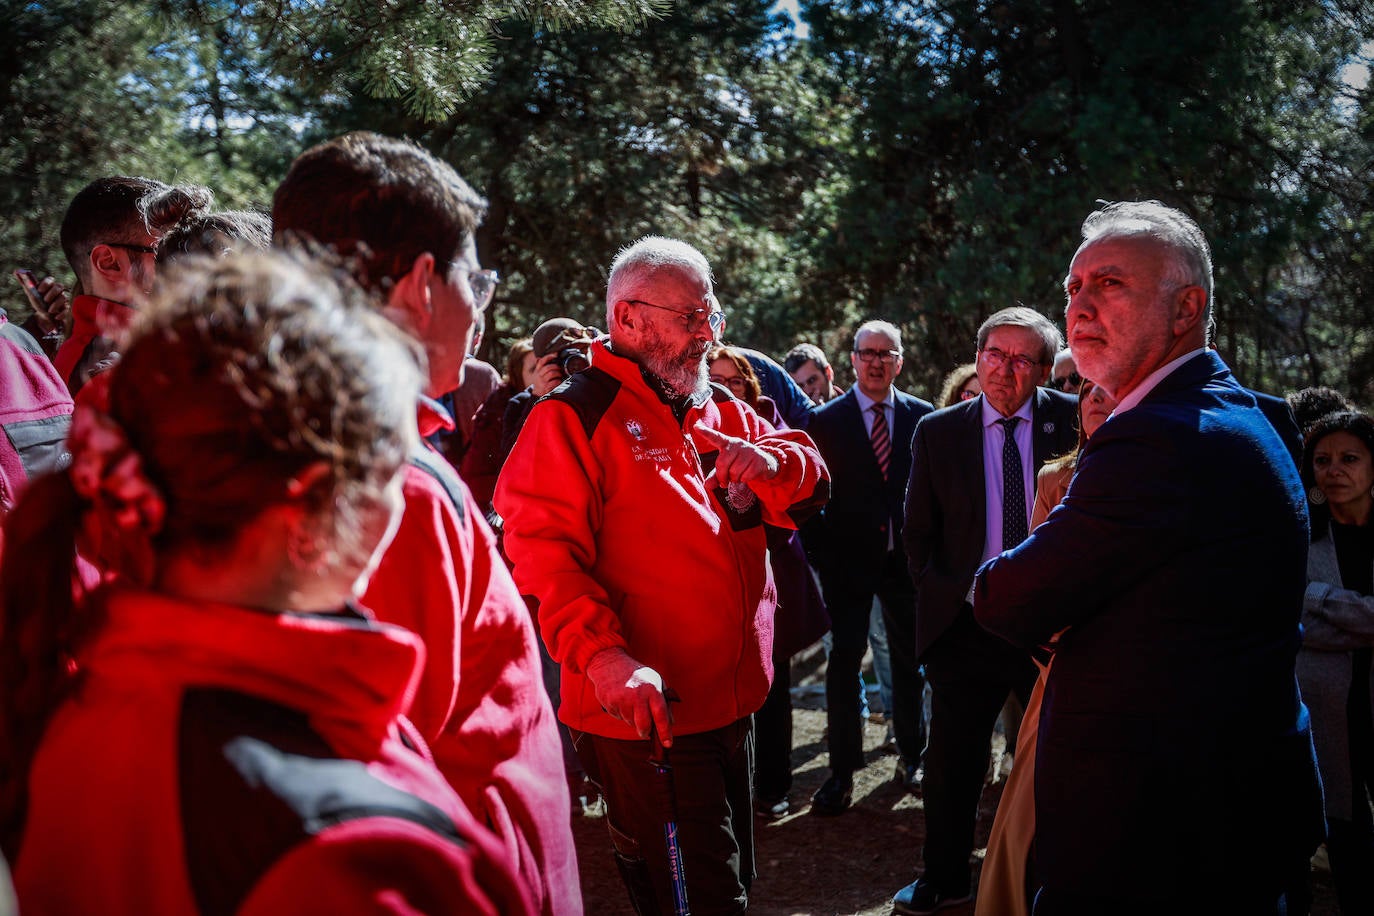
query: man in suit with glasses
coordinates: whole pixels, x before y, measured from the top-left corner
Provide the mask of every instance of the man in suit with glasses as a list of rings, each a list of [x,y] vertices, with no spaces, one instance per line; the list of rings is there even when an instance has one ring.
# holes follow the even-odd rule
[[[832,497],[822,512],[803,532],[810,557],[819,574],[832,626],[833,641],[827,665],[826,696],[830,775],[813,796],[811,813],[822,816],[837,816],[852,804],[852,773],[863,766],[862,726],[855,686],[870,634],[871,609],[876,594],[886,628],[892,672],[892,723],[899,754],[897,774],[907,788],[914,791],[924,742],[921,713],[922,681],[915,659],[914,590],[902,548],[901,521],[910,463],[910,441],[919,419],[933,410],[931,404],[900,391],[893,384],[904,363],[899,329],[885,321],[868,321],[856,331],[851,358],[857,382],[848,392],[818,408],[808,429],[832,473]]]
[[[927,415],[915,429],[903,538],[917,590],[915,652],[932,695],[924,780],[926,835],[923,875],[894,896],[895,912],[922,915],[969,899],[971,885],[970,860],[980,795],[989,763],[992,728],[1010,692],[1026,703],[1037,672],[1030,654],[983,630],[974,619],[971,596],[974,574],[981,563],[1016,545],[1027,536],[1037,472],[1047,460],[1071,451],[1076,442],[1077,399],[1044,387],[1063,339],[1056,325],[1035,310],[1018,305],[992,314],[977,331],[976,364],[982,395]]]

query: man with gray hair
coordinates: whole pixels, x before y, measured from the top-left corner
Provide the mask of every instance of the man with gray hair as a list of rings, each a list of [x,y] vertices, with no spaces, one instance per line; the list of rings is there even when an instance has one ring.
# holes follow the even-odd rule
[[[978,572],[974,606],[981,625],[1021,648],[1044,645],[1059,635],[1043,696],[1035,774],[1036,914],[1277,913],[1307,911],[1290,893],[1301,890],[1322,831],[1322,801],[1309,724],[1295,678],[1309,532],[1301,479],[1273,427],[1206,339],[1213,287],[1210,252],[1199,225],[1177,209],[1151,201],[1115,203],[1087,217],[1065,283],[1068,339],[1080,371],[1118,401],[1113,413],[1084,446],[1064,501],[1019,549],[997,555]],[[1246,766],[1235,767],[1235,748],[1245,748]]]
[[[849,392],[817,410],[808,428],[831,472],[834,494],[822,512],[804,530],[808,551],[821,578],[833,641],[827,665],[826,697],[830,775],[812,798],[812,814],[838,816],[852,804],[853,773],[863,767],[862,726],[854,689],[870,637],[871,610],[876,596],[889,649],[892,684],[892,727],[900,756],[895,773],[907,789],[914,792],[924,741],[921,712],[922,682],[914,653],[914,590],[902,549],[901,522],[910,463],[910,442],[919,419],[932,411],[932,405],[897,389],[893,383],[904,365],[900,333],[890,322],[874,320],[863,323],[855,333],[851,358],[857,382]]]
[[[1014,693],[1024,706],[1037,673],[1030,654],[981,629],[974,618],[971,596],[974,574],[981,563],[1020,543],[1027,535],[1037,473],[1045,461],[1071,451],[1076,442],[1076,398],[1044,387],[1063,335],[1049,319],[1029,307],[1015,306],[994,313],[977,330],[976,365],[983,394],[928,415],[916,426],[903,532],[911,575],[916,585],[915,652],[932,695],[923,787],[926,819],[925,868],[920,878],[894,896],[895,911],[921,915],[969,899],[971,884],[970,863],[978,805],[989,761],[991,730],[1009,694]]]
[[[521,590],[536,603],[540,632],[562,673],[561,720],[568,725],[587,774],[603,791],[617,864],[638,913],[669,912],[674,899],[673,866],[664,841],[665,813],[675,808],[681,866],[694,908],[705,913],[743,912],[753,874],[752,717],[770,690],[774,592],[766,559],[765,524],[792,529],[829,497],[827,469],[807,434],[794,430],[774,431],[727,389],[709,384],[705,356],[725,319],[712,293],[711,268],[701,253],[682,241],[648,236],[620,252],[611,266],[606,300],[609,338],[592,342],[592,366],[572,376],[534,406],[497,482],[495,505],[505,521],[505,546]],[[665,805],[663,779],[646,760],[672,747],[672,806]]]

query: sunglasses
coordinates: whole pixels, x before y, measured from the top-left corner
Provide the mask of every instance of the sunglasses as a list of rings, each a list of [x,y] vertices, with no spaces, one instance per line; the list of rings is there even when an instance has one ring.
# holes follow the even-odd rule
[[[1047,387],[1063,392],[1075,391],[1081,386],[1083,379],[1079,373],[1074,372],[1069,375],[1064,377],[1054,378],[1049,381]]]

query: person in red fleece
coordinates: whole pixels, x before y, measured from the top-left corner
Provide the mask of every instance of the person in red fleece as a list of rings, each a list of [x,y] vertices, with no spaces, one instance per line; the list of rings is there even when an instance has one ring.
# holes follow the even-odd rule
[[[549,916],[580,915],[582,900],[557,720],[543,687],[534,623],[498,551],[493,533],[461,478],[431,447],[416,445],[404,478],[405,514],[396,537],[373,577],[363,602],[381,618],[415,631],[425,642],[426,659],[412,714],[445,776],[471,810],[504,839],[539,909]],[[420,433],[425,437],[453,422],[434,399],[459,387],[476,317],[494,298],[496,273],[479,267],[473,235],[485,210],[485,201],[449,166],[411,142],[355,131],[307,150],[296,158],[273,198],[273,230],[278,238],[297,236],[331,247],[351,264],[373,293],[382,314],[421,343],[427,357],[428,377],[418,408]]]
[[[117,357],[118,336],[133,323],[138,303],[150,293],[154,282],[157,247],[161,234],[187,216],[207,209],[213,196],[208,189],[196,186],[174,187],[143,177],[113,176],[93,180],[71,200],[60,228],[61,246],[82,291],[72,302],[72,331],[52,358],[58,372],[74,397],[93,375],[108,368]]]
[[[73,407],[70,395],[37,341],[19,326],[10,323],[4,310],[0,308],[0,433],[0,513],[0,521],[11,508],[30,478],[62,468],[66,462],[65,440]]]
[[[572,729],[575,746],[590,778],[602,788],[618,867],[638,913],[671,912],[674,899],[659,776],[648,762],[652,734],[671,747],[677,826],[691,908],[700,913],[743,912],[753,874],[752,717],[769,692],[775,592],[766,558],[765,523],[792,529],[828,496],[828,473],[813,443],[803,431],[776,431],[725,388],[708,384],[706,353],[724,325],[705,257],[685,242],[648,236],[621,252],[612,264],[606,298],[609,339],[593,342],[591,367],[574,375],[534,406],[498,480],[495,505],[505,522],[505,547],[522,590],[537,600],[541,634],[562,671],[561,719]],[[681,698],[669,716],[667,688]]]
[[[101,378],[105,408],[83,401],[72,420],[70,469],[35,480],[6,521],[7,546],[0,569],[0,747],[0,837],[23,912],[163,916],[199,913],[530,913],[533,906],[502,843],[474,819],[436,767],[405,714],[424,652],[418,638],[352,604],[399,521],[404,462],[417,437],[408,409],[421,383],[413,345],[323,269],[279,253],[194,262],[152,303],[119,364]],[[76,543],[118,578],[74,602],[71,587]]]

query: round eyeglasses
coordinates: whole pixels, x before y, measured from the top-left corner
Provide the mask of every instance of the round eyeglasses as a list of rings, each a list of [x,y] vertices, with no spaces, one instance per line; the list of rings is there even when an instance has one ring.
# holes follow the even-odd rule
[[[500,276],[496,270],[459,267],[467,276],[469,288],[472,292],[475,308],[480,312],[485,310],[493,300]]]
[[[1014,355],[1008,354],[999,349],[989,347],[980,351],[980,355],[984,358],[988,365],[993,368],[1001,368],[1006,365],[1012,368],[1014,372],[1024,374],[1039,366],[1039,362],[1023,355]]]
[[[702,308],[685,311],[642,300],[624,300],[632,304],[642,305],[676,314],[683,323],[684,328],[688,333],[695,334],[704,326],[709,325],[712,335],[719,335],[725,323],[725,316],[723,310],[710,310]]]

